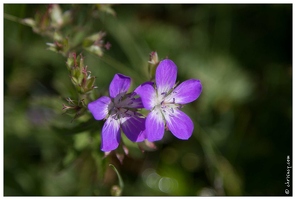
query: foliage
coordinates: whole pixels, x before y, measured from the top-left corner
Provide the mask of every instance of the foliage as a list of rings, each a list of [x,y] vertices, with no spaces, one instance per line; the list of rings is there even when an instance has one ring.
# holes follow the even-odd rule
[[[46,195],[50,196],[95,195],[107,195],[118,194],[132,196],[159,195],[285,195],[286,161],[287,156],[292,154],[292,5],[286,5],[144,5],[46,5],[4,4],[4,196],[23,196]],[[107,94],[109,84],[115,73],[122,73],[133,78],[131,91],[142,82],[153,78],[156,64],[167,57],[175,61],[178,67],[178,80],[182,82],[190,78],[200,79],[203,85],[203,92],[197,101],[185,106],[184,110],[194,122],[193,136],[188,141],[180,141],[167,132],[162,140],[154,143],[144,142],[138,144],[130,141],[123,135],[124,146],[106,156],[100,149],[103,121],[95,121],[86,108],[89,102]]]

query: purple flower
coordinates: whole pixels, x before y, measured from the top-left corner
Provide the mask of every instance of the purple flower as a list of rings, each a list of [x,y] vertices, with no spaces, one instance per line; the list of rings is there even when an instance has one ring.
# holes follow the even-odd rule
[[[109,89],[109,93],[110,97],[104,96],[88,104],[88,108],[93,115],[96,120],[106,119],[102,131],[102,136],[101,151],[109,151],[113,150],[117,148],[119,144],[121,136],[120,134],[121,129],[129,139],[134,142],[140,142],[145,139],[144,135],[145,125],[145,118],[141,117],[143,116],[137,112],[138,108],[143,108],[142,102],[140,98],[135,98],[138,96],[135,92],[126,94],[130,86],[131,80],[130,78],[121,74],[116,74],[110,84]]]
[[[165,60],[161,61],[156,70],[155,79],[155,85],[151,82],[147,82],[139,86],[135,91],[135,92],[139,94],[142,99],[143,104],[146,109],[151,111],[146,118],[146,137],[150,142],[160,140],[163,138],[165,127],[171,131],[173,135],[180,139],[186,140],[191,136],[194,128],[192,120],[183,112],[180,109],[183,105],[191,102],[197,99],[201,93],[202,89],[201,83],[199,80],[191,79],[185,81],[176,87],[175,83],[177,76],[177,67],[174,62],[166,58]]]

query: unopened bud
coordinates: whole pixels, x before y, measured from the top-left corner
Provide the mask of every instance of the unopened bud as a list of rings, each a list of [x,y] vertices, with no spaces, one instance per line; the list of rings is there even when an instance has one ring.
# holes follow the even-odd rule
[[[122,192],[122,190],[118,185],[114,185],[113,187],[112,185],[111,191],[111,195],[114,196],[120,196]]]
[[[110,42],[107,42],[104,46],[106,50],[109,50],[111,47],[112,46]]]
[[[110,42],[109,45],[107,42],[104,46],[104,41],[103,39],[106,35],[106,33],[102,31],[99,32],[94,34],[84,39],[83,44],[83,46],[86,50],[99,56],[102,56],[103,54],[103,48],[109,49],[111,46]]]
[[[89,77],[91,78],[87,79],[86,84],[86,89],[89,91],[93,89],[94,87],[94,85],[96,77],[92,76],[94,77]]]
[[[80,57],[79,66],[81,70],[81,72],[84,68],[84,59],[81,53],[79,56]]]
[[[151,52],[150,55],[150,60],[148,62],[153,65],[158,65],[159,61],[157,52],[155,51],[153,52]]]
[[[66,112],[64,113],[70,114],[70,115],[74,114],[74,117],[72,121],[85,113],[86,109],[84,102],[84,100],[83,99],[79,101],[75,101],[69,98],[66,99],[69,105],[63,104],[63,106],[62,110]]]
[[[140,142],[138,144],[139,149],[143,152],[146,151],[154,151],[157,149],[156,145],[152,142],[147,141],[149,140],[144,140],[146,141]]]
[[[147,62],[149,63],[148,66],[148,71],[150,80],[153,80],[155,76],[156,67],[158,66],[159,62],[158,55],[156,51],[152,52],[150,54],[150,60]]]

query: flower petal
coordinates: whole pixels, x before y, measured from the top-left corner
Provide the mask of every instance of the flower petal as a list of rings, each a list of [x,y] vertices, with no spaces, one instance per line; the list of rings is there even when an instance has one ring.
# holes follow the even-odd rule
[[[175,136],[180,139],[185,140],[189,139],[192,134],[194,127],[192,120],[183,112],[177,109],[175,109],[173,114],[169,116],[167,114],[166,119],[166,121],[169,129],[172,133]]]
[[[122,105],[122,107],[131,108],[144,108],[142,101],[138,94],[136,92],[132,92],[132,93],[127,94],[124,96],[124,100],[118,103],[120,104],[117,105]]]
[[[134,116],[132,117],[125,117],[127,118],[122,124],[121,122],[121,127],[126,136],[132,141],[135,142],[139,142],[144,141],[145,137],[144,130],[145,132],[145,118],[139,118],[138,116]]]
[[[146,134],[147,140],[151,142],[155,141],[160,140],[163,138],[164,134],[164,123],[162,115],[160,111],[154,110],[153,111],[149,113],[146,119],[146,124],[145,122],[146,130]]]
[[[88,104],[88,108],[96,120],[101,120],[105,118],[107,116],[108,112],[108,108],[111,102],[111,99],[109,97],[105,96],[104,96]]]
[[[113,79],[110,84],[109,89],[109,91],[110,97],[115,98],[118,94],[122,93],[126,93],[128,90],[130,86],[131,81],[130,77],[120,74],[115,74],[114,78]]]
[[[143,105],[147,110],[150,110],[155,106],[156,102],[156,92],[154,88],[153,87],[153,83],[151,82],[146,82],[137,87],[135,91],[141,98]]]
[[[144,105],[143,105],[141,97],[137,97],[139,98],[135,98],[132,102],[133,103],[127,106],[129,108],[144,108]]]
[[[101,150],[104,151],[111,151],[117,148],[119,144],[120,140],[120,122],[117,120],[115,120],[110,117],[111,118],[108,118],[104,124],[102,131],[102,136]]]
[[[167,93],[175,84],[177,76],[177,67],[173,61],[168,59],[164,59],[166,60],[161,61],[157,67],[155,76],[156,84],[158,92],[159,95],[165,93]]]
[[[201,80],[190,79],[183,82],[177,87],[173,90],[173,91],[167,98],[171,99],[174,102],[178,104],[184,104],[189,103],[197,99],[200,95],[202,91],[202,85],[200,81]]]

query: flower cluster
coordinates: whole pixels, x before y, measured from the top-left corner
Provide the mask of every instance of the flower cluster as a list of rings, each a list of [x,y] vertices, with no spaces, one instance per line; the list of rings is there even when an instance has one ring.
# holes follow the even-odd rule
[[[101,150],[106,152],[111,151],[117,148],[120,142],[121,130],[132,142],[140,142],[146,140],[151,142],[163,139],[165,129],[171,131],[173,135],[180,139],[185,140],[189,139],[193,132],[194,126],[190,117],[180,110],[184,104],[190,103],[198,98],[202,90],[202,86],[200,81],[195,79],[190,79],[185,81],[178,85],[176,84],[177,72],[177,67],[171,59],[166,59],[159,62],[155,72],[155,81],[146,82],[137,87],[133,92],[127,94],[131,81],[130,77],[120,74],[116,74],[111,82],[109,89],[109,96],[104,96],[88,104],[88,108],[96,120],[106,120],[102,130],[102,139]],[[139,112],[143,108],[150,111],[146,117]]]

